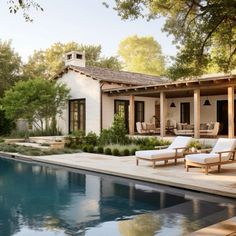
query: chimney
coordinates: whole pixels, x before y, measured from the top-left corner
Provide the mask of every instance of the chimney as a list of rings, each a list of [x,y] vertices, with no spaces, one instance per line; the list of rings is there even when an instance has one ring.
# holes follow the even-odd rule
[[[71,52],[69,52],[65,54],[65,65],[67,66],[71,66],[69,65],[74,66],[85,67],[86,62],[85,57],[85,52],[81,53],[82,52],[73,51]]]

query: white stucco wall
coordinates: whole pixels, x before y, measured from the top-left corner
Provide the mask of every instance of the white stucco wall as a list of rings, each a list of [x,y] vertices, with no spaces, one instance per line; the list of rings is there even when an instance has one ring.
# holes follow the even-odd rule
[[[129,97],[127,96],[119,96],[111,97],[105,94],[103,94],[103,99],[102,97],[103,105],[103,128],[109,128],[111,125],[113,121],[114,115],[114,100],[125,100],[129,101]],[[144,101],[144,118],[145,122],[150,122],[154,114],[155,116],[155,102],[158,101],[159,103],[159,98],[138,97],[137,97],[135,97],[135,101]]]
[[[68,71],[70,72],[63,74],[62,78],[59,78],[57,82],[66,84],[67,87],[70,88],[70,93],[71,99],[86,99],[86,133],[92,131],[99,134],[100,130],[100,85],[98,81],[85,76],[80,74],[73,71]],[[69,116],[68,103],[61,118],[58,118],[58,125],[61,130],[63,134],[67,134],[69,127]]]

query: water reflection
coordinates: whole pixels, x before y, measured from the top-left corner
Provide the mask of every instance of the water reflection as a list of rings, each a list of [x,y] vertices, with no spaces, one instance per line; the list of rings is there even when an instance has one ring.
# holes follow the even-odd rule
[[[200,228],[231,216],[235,215],[235,204],[217,204],[204,201],[187,199],[181,196],[166,193],[162,191],[158,191],[146,186],[132,183],[126,183],[114,181],[111,177],[100,177],[69,172],[59,169],[49,167],[17,162],[9,160],[0,159],[0,235],[8,236],[13,235],[21,236],[32,235],[32,231],[36,235],[45,235],[49,236],[56,235],[105,235],[140,236],[169,235],[174,232],[178,235],[189,233]]]

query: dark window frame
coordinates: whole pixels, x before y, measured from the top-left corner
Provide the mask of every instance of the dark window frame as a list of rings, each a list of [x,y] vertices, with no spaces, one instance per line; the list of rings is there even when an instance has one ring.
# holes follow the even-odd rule
[[[145,102],[143,101],[135,101],[135,124],[134,128],[135,126],[135,131],[137,131],[136,128],[136,123],[139,122],[144,122],[145,120]],[[142,119],[140,121],[138,118],[138,112],[141,112],[139,111],[138,110],[138,104],[142,104],[142,112],[141,110],[142,114],[141,115]]]
[[[186,123],[190,124],[190,117],[191,119],[190,114],[191,116],[190,107],[190,102],[181,102],[180,105],[180,122],[182,123]],[[187,109],[184,111],[183,110],[183,109]],[[186,111],[187,112],[189,113],[187,115]],[[185,112],[184,116],[183,114]]]
[[[69,133],[73,132],[74,131],[75,131],[74,129],[72,130],[73,124],[71,124],[71,103],[76,102],[78,102],[78,106],[77,110],[78,108],[77,114],[78,112],[77,123],[78,128],[77,130],[82,130],[82,131],[86,132],[86,99],[84,98],[80,99],[73,99],[69,100],[69,105],[68,103],[69,107],[68,111],[69,113]],[[82,129],[81,129],[80,124],[81,123],[80,120],[80,104],[82,104],[82,102],[84,103],[83,116],[84,123]]]
[[[124,103],[125,107],[124,114],[125,123],[127,131],[129,130],[129,100],[115,99],[114,102],[114,114],[117,114],[117,106],[118,104],[116,103]]]

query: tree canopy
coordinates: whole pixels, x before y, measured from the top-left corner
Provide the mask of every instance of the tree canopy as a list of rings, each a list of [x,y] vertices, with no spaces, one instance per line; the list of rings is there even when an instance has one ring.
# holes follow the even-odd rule
[[[198,75],[204,73],[207,69],[208,65],[213,62],[217,65],[218,69],[225,72],[229,72],[236,67],[236,0],[170,0],[166,1],[160,0],[115,0],[116,5],[115,9],[121,17],[123,19],[135,19],[139,17],[145,18],[149,20],[162,16],[164,16],[166,20],[163,30],[169,34],[172,34],[175,38],[174,42],[179,50],[174,64],[170,69],[170,75],[174,78],[184,77],[194,75]]]
[[[64,43],[57,43],[53,44],[49,49],[43,50],[35,51],[31,57],[30,55],[28,62],[24,67],[24,73],[25,77],[33,78],[36,77],[50,78],[54,75],[61,69],[63,68],[64,64],[64,56],[66,52],[73,51],[78,51],[85,52],[86,62],[86,66],[96,66],[114,69],[118,70],[121,69],[121,65],[116,57],[101,57],[101,46],[79,44],[75,42]]]
[[[56,129],[55,119],[56,115],[60,115],[66,103],[69,98],[69,89],[66,88],[64,84],[59,84],[52,81],[41,79],[32,79],[30,80],[17,82],[13,87],[5,92],[4,97],[0,100],[4,111],[7,118],[15,120],[22,118],[26,119],[35,124],[38,124],[39,128],[43,130],[44,128],[48,129],[50,122],[53,126],[52,129]]]
[[[136,35],[129,37],[125,39],[120,43],[118,53],[123,60],[124,65],[124,69],[129,71],[143,73],[153,75],[162,75],[165,70],[165,66],[164,57],[162,54],[161,47],[158,42],[155,41],[153,37],[149,36],[143,37],[139,37]]]
[[[0,41],[0,96],[2,96],[5,89],[7,89],[11,86],[18,80],[19,80],[21,73],[21,59],[19,55],[12,49],[11,45],[11,41]]]

